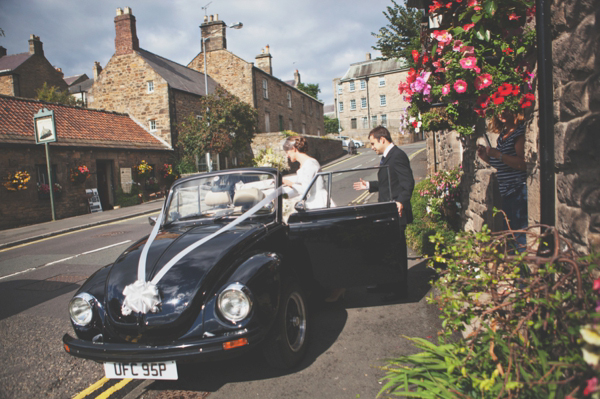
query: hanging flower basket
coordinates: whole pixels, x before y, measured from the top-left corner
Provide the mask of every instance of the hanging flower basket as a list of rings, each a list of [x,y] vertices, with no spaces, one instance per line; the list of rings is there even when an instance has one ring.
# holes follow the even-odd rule
[[[5,179],[3,186],[9,191],[19,191],[27,189],[27,184],[30,179],[30,174],[26,171],[18,171],[13,174],[9,174]]]
[[[139,164],[134,166],[133,170],[137,181],[143,181],[148,178],[149,178],[153,169],[151,165],[147,164],[145,160],[142,160]]]
[[[90,173],[89,169],[84,165],[79,166],[79,167],[71,169],[70,178],[71,182],[75,183],[76,184],[82,184],[90,177]]]

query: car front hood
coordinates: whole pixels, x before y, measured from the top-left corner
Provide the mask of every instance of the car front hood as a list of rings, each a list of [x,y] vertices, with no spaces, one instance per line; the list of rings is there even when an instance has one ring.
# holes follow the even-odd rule
[[[235,227],[218,235],[189,253],[176,263],[161,279],[157,284],[161,300],[159,312],[142,315],[133,313],[127,317],[123,315],[121,309],[124,299],[123,291],[126,286],[137,280],[139,260],[147,238],[138,242],[126,250],[113,265],[106,282],[106,307],[112,329],[122,336],[128,336],[135,331],[136,334],[157,332],[162,338],[183,333],[197,317],[205,301],[205,297],[225,271],[239,256],[242,251],[251,250],[252,243],[267,231],[263,224],[245,224]],[[187,247],[222,228],[224,224],[208,224],[199,226],[172,227],[159,232],[148,251],[146,266],[146,281],[150,281],[164,266],[170,260]]]

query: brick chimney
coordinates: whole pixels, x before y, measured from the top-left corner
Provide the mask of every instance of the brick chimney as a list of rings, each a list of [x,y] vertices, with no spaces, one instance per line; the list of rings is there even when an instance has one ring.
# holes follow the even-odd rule
[[[2,46],[0,46],[0,57],[6,56],[7,54],[7,49]]]
[[[63,73],[62,68],[58,67],[55,67],[56,70],[59,74],[60,72],[60,75],[64,77],[64,71]]]
[[[30,35],[29,44],[29,53],[32,55],[37,55],[44,56],[43,45],[43,44],[40,40],[39,36],[36,36],[32,34]]]
[[[102,71],[102,68],[99,62],[97,61],[94,62],[93,71],[93,78],[96,82],[99,76]]]
[[[129,54],[139,49],[139,42],[136,31],[136,20],[132,13],[131,7],[125,7],[125,9],[117,8],[117,15],[114,20],[116,32],[115,43],[116,55],[120,55]]]
[[[301,82],[300,74],[299,73],[297,69],[296,69],[294,73],[294,87],[298,87],[298,86]]]
[[[217,50],[227,49],[226,38],[226,24],[218,19],[218,14],[203,17],[205,22],[201,26],[201,34],[202,38],[210,38],[204,42],[207,52]]]
[[[257,66],[258,68],[271,75],[272,75],[272,57],[270,53],[270,48],[268,44],[264,49],[261,50],[261,54],[260,54],[255,57]]]

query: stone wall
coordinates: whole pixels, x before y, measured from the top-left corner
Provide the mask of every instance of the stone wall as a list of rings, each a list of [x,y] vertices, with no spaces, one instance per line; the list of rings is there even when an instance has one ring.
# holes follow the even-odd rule
[[[462,163],[463,144],[458,133],[454,131],[438,131],[436,132],[426,132],[425,136],[426,144],[426,149],[428,164],[428,173],[432,174],[440,170],[450,170],[459,167]]]
[[[346,153],[342,146],[341,140],[337,140],[320,137],[306,135],[302,135],[307,139],[308,145],[308,155],[315,158],[321,165],[323,165],[333,160],[338,158]],[[282,144],[287,137],[281,133],[264,133],[256,135],[251,145],[253,153],[255,157],[261,150],[272,148],[274,152],[284,154]],[[299,166],[297,163],[292,165],[291,172],[295,172]]]
[[[56,172],[56,182],[62,186],[62,192],[55,199],[55,214],[58,219],[89,213],[89,208],[84,189],[98,188],[97,162],[108,162],[112,167],[112,191],[109,196],[114,206],[114,192],[121,186],[120,175],[120,168],[131,168],[143,160],[159,169],[161,165],[171,161],[172,151],[138,151],[111,149],[69,148],[51,144],[50,149],[51,162]],[[0,229],[5,229],[52,220],[50,199],[40,199],[37,190],[38,175],[36,165],[41,166],[45,171],[46,157],[43,145],[20,146],[3,145],[0,149],[0,175],[5,176],[20,171],[27,171],[31,177],[26,190],[16,191],[9,191],[0,185]],[[83,184],[77,184],[70,181],[70,170],[82,165],[86,165],[92,174]],[[159,185],[166,185],[156,169],[155,174],[159,181]]]
[[[136,53],[132,53],[118,56],[114,54],[99,76],[94,82],[89,99],[89,108],[94,108],[127,113],[150,131],[150,120],[155,120],[156,130],[151,132],[170,145],[174,144],[171,130],[169,94],[169,88],[167,82],[159,75]],[[148,92],[148,81],[153,81],[154,89],[153,93]]]
[[[12,96],[18,95],[15,92],[15,76],[10,74],[8,75],[0,76],[0,94]]]

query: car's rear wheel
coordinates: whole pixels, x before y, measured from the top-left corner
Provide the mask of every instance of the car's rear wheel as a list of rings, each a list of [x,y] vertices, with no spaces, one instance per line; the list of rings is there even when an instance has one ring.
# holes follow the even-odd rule
[[[308,315],[304,293],[297,283],[291,283],[286,286],[281,297],[280,305],[277,317],[271,333],[264,347],[263,352],[267,361],[272,367],[280,369],[288,369],[294,367],[301,361],[305,354],[307,349]]]

